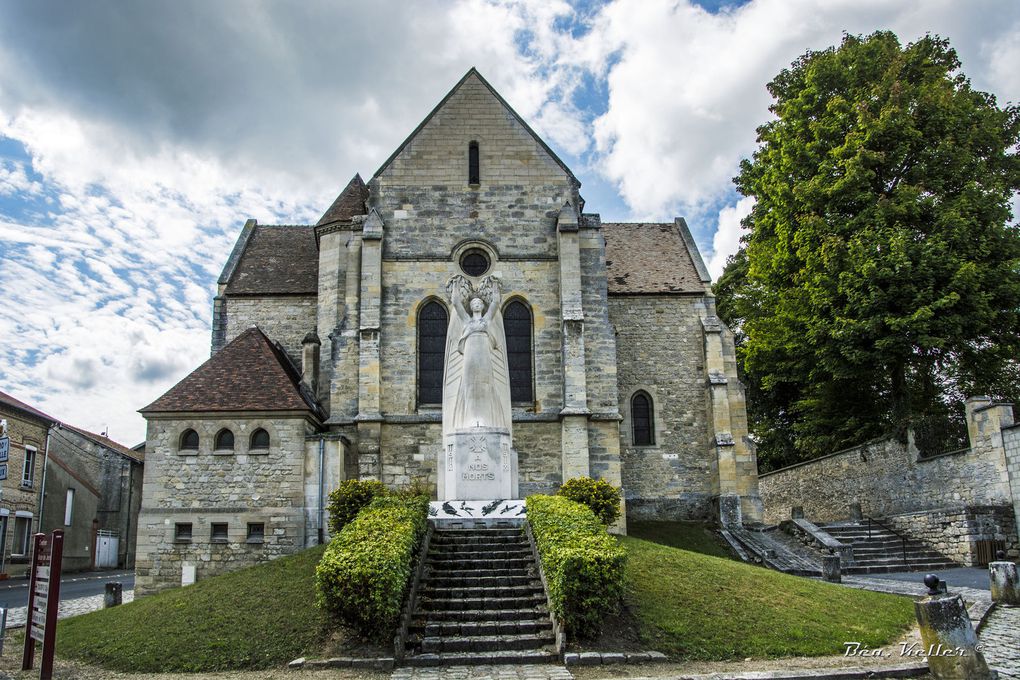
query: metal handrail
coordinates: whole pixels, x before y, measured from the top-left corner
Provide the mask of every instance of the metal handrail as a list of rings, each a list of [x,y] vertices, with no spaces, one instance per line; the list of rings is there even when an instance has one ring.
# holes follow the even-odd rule
[[[865,516],[868,521],[868,538],[871,539],[872,523],[877,525],[892,533],[901,540],[902,559],[905,565],[909,565],[906,556],[906,538],[896,530],[869,516]]]

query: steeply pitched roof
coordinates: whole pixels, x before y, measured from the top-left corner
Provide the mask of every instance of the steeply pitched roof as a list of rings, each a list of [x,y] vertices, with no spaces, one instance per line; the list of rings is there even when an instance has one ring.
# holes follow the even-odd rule
[[[256,224],[243,247],[243,251],[225,289],[228,295],[273,295],[318,294],[318,254],[313,226],[308,225],[290,226],[269,226]]]
[[[353,216],[367,214],[365,205],[369,197],[369,191],[359,174],[356,174],[316,224],[317,227],[336,222],[349,222]]]
[[[301,384],[299,374],[284,352],[256,327],[246,330],[154,402],[139,411],[144,414],[178,412],[269,411],[310,411],[318,415],[318,408]]]
[[[35,417],[48,423],[56,423],[58,420],[19,400],[4,392],[0,392],[0,403],[18,410]]]
[[[374,174],[373,178],[377,177],[385,171],[390,165],[460,88],[472,77],[476,78],[493,96],[506,110],[531,136],[549,156],[579,187],[580,183],[569,168],[552,150],[546,143],[503,98],[473,66],[399,146]]]
[[[710,280],[693,241],[682,219],[674,223],[602,223],[602,229],[606,243],[606,259],[609,294],[651,294],[704,293]]]
[[[127,457],[140,462],[144,460],[144,455],[132,449],[122,445],[103,435],[93,433],[86,430],[65,424],[60,425],[64,429],[70,430],[93,442]]]

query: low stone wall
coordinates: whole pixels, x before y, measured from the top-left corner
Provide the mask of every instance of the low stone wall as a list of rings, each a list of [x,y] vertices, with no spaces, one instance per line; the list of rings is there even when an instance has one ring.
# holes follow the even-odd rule
[[[851,519],[853,506],[859,504],[863,513],[874,517],[960,506],[992,506],[1011,505],[1001,452],[993,449],[972,449],[921,460],[913,447],[892,439],[877,440],[818,459],[759,476],[760,491],[765,507],[765,523],[775,524],[790,518],[792,507],[802,507],[807,518],[815,523]]]
[[[1018,541],[1012,506],[994,506],[949,508],[896,515],[884,518],[884,523],[896,530],[920,541],[941,554],[959,563],[969,566],[978,566],[977,545],[979,541],[999,541],[1004,542],[1008,557],[1014,559],[1020,556],[1020,541]]]
[[[760,494],[765,505],[765,522],[772,525],[790,519],[793,508],[803,508],[803,516],[816,523],[852,519],[858,512],[866,516],[888,518],[893,527],[920,540],[946,556],[968,565],[977,563],[977,541],[993,540],[1004,541],[1014,557],[1018,549],[1016,509],[1020,466],[1020,429],[1012,426],[1012,405],[993,403],[986,397],[975,397],[966,402],[970,449],[920,459],[910,437],[906,443],[893,438],[876,440],[808,462],[759,475]]]

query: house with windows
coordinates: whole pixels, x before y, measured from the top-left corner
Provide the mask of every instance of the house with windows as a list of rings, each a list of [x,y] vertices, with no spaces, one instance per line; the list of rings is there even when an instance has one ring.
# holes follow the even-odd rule
[[[64,530],[63,569],[67,571],[133,566],[138,513],[140,508],[143,456],[107,438],[66,424],[0,391],[0,419],[5,421],[9,445],[8,458],[0,464],[0,573],[10,577],[24,575],[29,567],[34,533]]]
[[[9,439],[7,461],[0,461],[0,577],[17,577],[25,574],[29,567],[32,547],[31,538],[38,530],[37,519],[43,473],[43,467],[47,452],[49,430],[57,421],[50,416],[4,392],[0,392],[0,419],[6,422],[5,431],[0,436],[6,435]]]
[[[210,359],[141,412],[148,421],[142,513],[139,522],[136,593],[146,593],[301,549],[325,538],[324,496],[346,478],[376,479],[396,488],[420,479],[435,489],[442,446],[442,399],[446,336],[451,311],[445,285],[454,276],[500,279],[520,495],[553,492],[564,480],[584,474],[605,479],[623,488],[627,516],[710,520],[729,525],[761,521],[755,455],[748,436],[743,391],[737,379],[732,336],[716,316],[709,276],[686,223],[609,223],[588,210],[575,175],[477,71],[472,68],[366,182],[356,174],[314,225],[263,225],[249,218],[227,258],[214,299]]]
[[[47,533],[58,528],[65,532],[63,551],[63,570],[68,571],[114,568],[133,568],[138,514],[140,510],[143,472],[143,456],[103,435],[58,422],[50,430],[45,491],[39,513],[39,530]]]

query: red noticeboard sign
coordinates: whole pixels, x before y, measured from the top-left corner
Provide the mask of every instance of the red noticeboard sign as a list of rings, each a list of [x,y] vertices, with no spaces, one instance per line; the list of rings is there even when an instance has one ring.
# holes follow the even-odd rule
[[[28,609],[27,633],[25,639],[22,670],[29,670],[33,668],[35,647],[37,641],[43,644],[40,680],[48,680],[52,678],[56,628],[58,613],[62,550],[64,534],[63,530],[54,530],[50,536],[42,533],[35,534]]]

